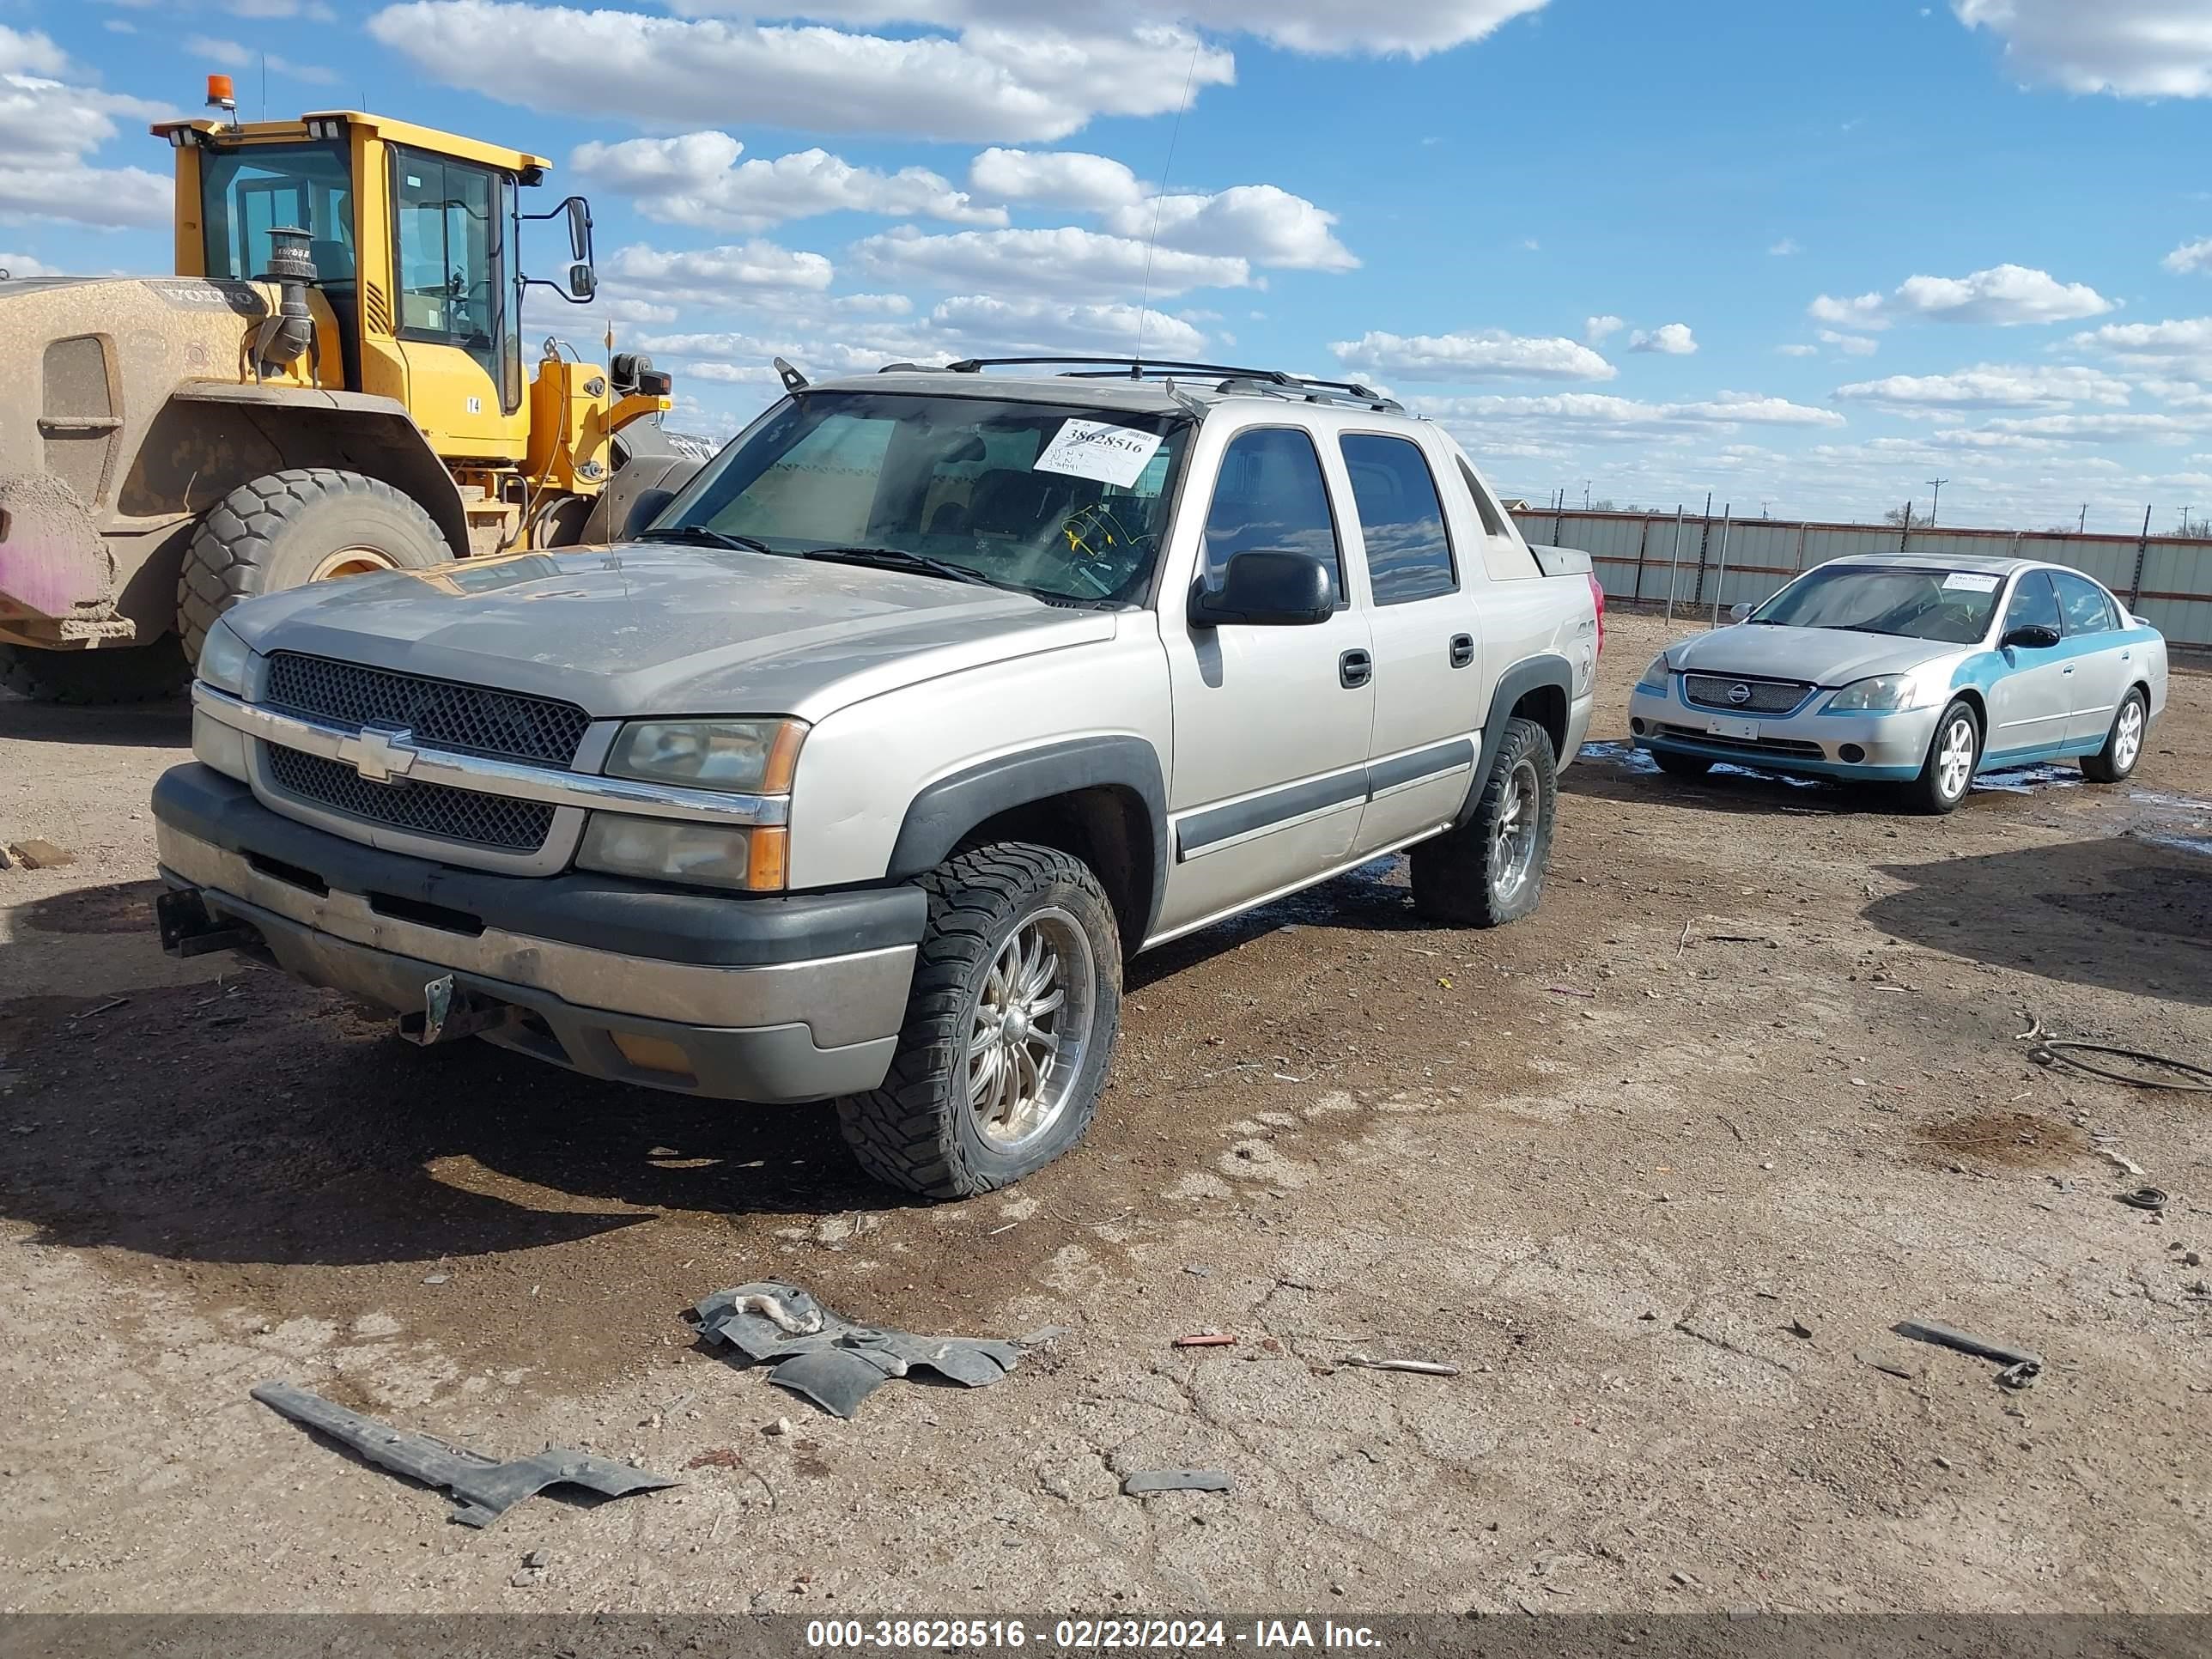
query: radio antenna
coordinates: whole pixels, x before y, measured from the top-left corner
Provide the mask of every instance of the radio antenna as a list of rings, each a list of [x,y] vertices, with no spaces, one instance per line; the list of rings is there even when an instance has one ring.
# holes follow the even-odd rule
[[[1197,58],[1203,40],[1194,28],[1194,42],[1184,88],[1171,130],[1170,141],[1156,196],[1154,221],[1146,250],[1146,262],[1137,325],[1136,360],[1141,364],[1153,266],[1164,205],[1183,115],[1189,103]]]

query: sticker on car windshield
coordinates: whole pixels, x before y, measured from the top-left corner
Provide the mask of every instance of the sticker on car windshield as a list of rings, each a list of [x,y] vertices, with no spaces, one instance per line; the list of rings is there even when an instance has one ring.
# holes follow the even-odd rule
[[[1961,572],[1948,573],[1942,584],[1943,589],[1978,592],[1994,592],[1999,586],[2001,579],[1998,575]]]
[[[1125,489],[1133,488],[1162,444],[1161,435],[1098,421],[1070,418],[1036,460],[1033,470],[1091,479]]]

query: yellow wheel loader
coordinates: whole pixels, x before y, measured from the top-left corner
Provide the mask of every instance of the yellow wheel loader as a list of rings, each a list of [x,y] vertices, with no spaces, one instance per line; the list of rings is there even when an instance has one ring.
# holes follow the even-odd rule
[[[662,430],[671,380],[634,354],[593,365],[551,338],[533,366],[526,362],[521,302],[532,286],[581,304],[594,294],[590,207],[575,196],[544,215],[521,212],[522,192],[543,181],[545,159],[367,113],[325,111],[293,122],[239,124],[226,77],[210,76],[209,118],[155,125],[176,160],[175,275],[159,278],[0,280],[0,685],[45,701],[116,702],[167,695],[184,683],[209,625],[231,604],[305,582],[591,540],[614,540],[649,517],[707,457],[707,447]],[[560,284],[525,275],[521,232],[529,220],[565,221],[570,258]]]

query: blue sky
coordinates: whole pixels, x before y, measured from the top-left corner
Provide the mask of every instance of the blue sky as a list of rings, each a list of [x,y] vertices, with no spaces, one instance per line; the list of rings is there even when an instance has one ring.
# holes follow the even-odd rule
[[[0,0],[0,265],[23,271],[167,269],[167,150],[143,134],[148,118],[196,106],[206,71],[234,72],[246,115],[273,114],[358,106],[539,151],[557,162],[542,204],[582,188],[596,210],[605,302],[589,315],[533,305],[531,325],[644,347],[678,374],[688,425],[726,433],[771,398],[773,354],[818,373],[1019,349],[1132,349],[1150,264],[1149,350],[1373,379],[1451,426],[1505,490],[1694,507],[1710,489],[1741,514],[1871,516],[1944,479],[1944,522],[2126,527],[2212,508],[2212,3],[2197,0],[1397,0],[1385,6],[1327,0],[823,0],[796,14],[726,0],[568,6],[532,1]]]

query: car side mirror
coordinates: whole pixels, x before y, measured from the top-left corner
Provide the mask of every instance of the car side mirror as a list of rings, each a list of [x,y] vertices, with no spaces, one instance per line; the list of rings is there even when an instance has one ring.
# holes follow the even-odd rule
[[[1230,559],[1217,586],[1207,587],[1202,577],[1194,583],[1187,608],[1187,618],[1193,626],[1212,628],[1225,625],[1276,626],[1314,625],[1327,622],[1335,611],[1334,580],[1328,565],[1310,556],[1285,550],[1255,550],[1237,553]]]
[[[2058,630],[2044,625],[2028,624],[2013,628],[2005,633],[2000,641],[2000,648],[2004,649],[2016,647],[2039,649],[2054,647],[2060,643],[2061,635]]]
[[[1729,614],[1732,623],[1740,623],[1747,620],[1752,614],[1753,606],[1747,603],[1739,603],[1730,606]]]

